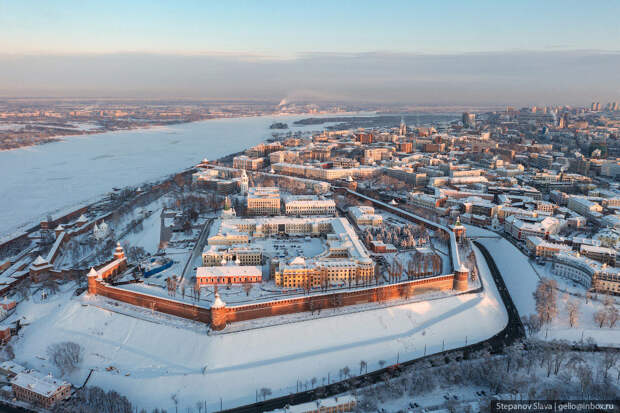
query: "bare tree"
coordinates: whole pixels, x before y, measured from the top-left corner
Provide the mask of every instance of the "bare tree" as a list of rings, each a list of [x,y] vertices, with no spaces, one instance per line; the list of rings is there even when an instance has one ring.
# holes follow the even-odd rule
[[[193,290],[194,292],[194,299],[197,301],[199,301],[201,296],[201,289],[197,282],[194,286]]]
[[[603,309],[599,309],[601,310],[596,311],[593,316],[594,321],[599,325],[599,329],[600,327],[601,329],[607,320],[607,312]]]
[[[178,398],[176,394],[172,394],[171,396],[171,400],[172,400],[175,406],[175,412],[178,413],[178,405],[179,403]]]
[[[610,369],[617,365],[617,364],[620,359],[620,352],[617,350],[612,350],[610,351],[605,351],[601,360],[601,368],[603,372],[603,379],[606,380]]]
[[[363,370],[365,369],[367,374],[367,362],[363,360],[361,360],[360,363],[360,372],[359,374],[361,375]]]
[[[522,322],[524,326],[527,330],[530,335],[537,333],[540,329],[541,326],[540,319],[537,315],[533,314],[529,315],[528,317],[528,315],[522,316]]]
[[[259,392],[264,401],[265,399],[266,401],[266,397],[270,396],[272,393],[271,389],[269,388],[261,388]]]
[[[47,351],[50,361],[60,369],[62,376],[66,373],[70,373],[75,370],[82,361],[83,355],[82,347],[78,344],[74,342],[60,342],[48,346]]]
[[[563,363],[567,357],[570,347],[569,343],[563,340],[556,341],[552,342],[553,354],[554,375],[558,374]]]
[[[620,317],[619,311],[618,310],[616,306],[612,303],[608,306],[606,306],[607,319],[610,328],[614,328],[615,325]]]
[[[551,322],[557,314],[557,295],[556,291],[557,287],[557,282],[554,280],[543,278],[538,282],[536,290],[533,294],[536,304],[536,309],[542,324],[546,324]]]
[[[577,325],[579,314],[580,305],[578,301],[574,300],[570,300],[566,302],[565,307],[568,317],[570,326],[573,327]]]

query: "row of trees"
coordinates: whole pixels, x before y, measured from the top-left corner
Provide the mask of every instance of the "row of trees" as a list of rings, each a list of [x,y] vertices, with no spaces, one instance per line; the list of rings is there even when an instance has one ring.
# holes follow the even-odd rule
[[[425,226],[421,225],[407,224],[402,226],[381,224],[381,226],[366,228],[363,233],[363,238],[368,246],[373,240],[392,244],[399,248],[404,249],[414,248],[418,246],[426,245],[429,241],[429,235]]]
[[[459,356],[453,356],[444,360],[427,360],[410,367],[398,377],[385,376],[382,383],[365,387],[361,390],[352,390],[358,397],[360,411],[375,411],[382,405],[390,401],[394,404],[395,399],[403,399],[403,403],[407,403],[411,398],[430,393],[440,388],[445,392],[465,386],[488,389],[489,393],[500,394],[511,393],[515,399],[531,399],[546,400],[569,399],[610,400],[617,399],[620,395],[618,384],[620,380],[620,351],[599,352],[573,351],[567,342],[558,342],[544,343],[530,340],[506,348],[502,354],[492,354],[486,349],[471,355],[471,360],[464,360]],[[471,411],[470,407],[455,400],[446,401],[444,408],[452,412],[464,412]],[[483,412],[490,412],[489,406],[481,405],[479,409]]]
[[[107,392],[100,388],[95,386],[91,386],[77,390],[72,398],[65,402],[54,405],[53,413],[133,413],[134,411],[132,404],[126,397],[114,391]],[[166,413],[162,409],[160,413]]]
[[[600,328],[607,324],[609,328],[614,328],[617,322],[620,317],[620,314],[612,298],[608,296],[603,302],[603,308],[599,309],[593,316],[595,321]]]
[[[181,295],[184,300],[187,295],[194,301],[199,301],[201,297],[201,289],[197,283],[191,283],[191,287],[179,277],[176,275],[166,278],[166,288],[169,296],[176,297],[177,293]],[[195,277],[191,279],[195,282]]]
[[[541,278],[533,295],[535,300],[536,308],[536,314],[525,316],[522,319],[525,327],[530,334],[538,332],[544,325],[549,324],[557,317],[559,312],[558,305],[558,288],[556,280],[545,278]],[[601,328],[606,325],[610,328],[614,328],[620,318],[620,313],[617,308],[613,299],[608,296],[603,301],[603,307],[593,314],[593,321]],[[566,294],[564,295],[564,310],[571,327],[577,327],[579,320],[581,304],[578,298],[573,298]],[[589,292],[586,295],[586,304],[588,303],[590,296]]]

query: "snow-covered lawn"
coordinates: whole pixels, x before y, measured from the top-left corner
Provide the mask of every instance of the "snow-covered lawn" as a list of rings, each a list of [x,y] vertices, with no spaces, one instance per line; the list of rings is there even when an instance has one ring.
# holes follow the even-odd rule
[[[157,208],[146,218],[142,222],[143,230],[129,233],[122,238],[121,242],[126,243],[133,247],[142,247],[148,253],[153,254],[157,252],[160,242],[161,220],[161,208]]]
[[[224,408],[254,402],[256,390],[267,386],[277,396],[296,391],[296,380],[306,381],[316,377],[318,383],[338,379],[339,370],[346,366],[355,372],[362,360],[368,361],[368,371],[379,368],[381,360],[389,364],[435,352],[490,338],[507,324],[507,314],[483,260],[480,267],[485,289],[482,293],[453,296],[440,300],[416,303],[234,333],[209,336],[201,329],[176,328],[174,323],[156,323],[87,305],[89,298],[72,297],[70,292],[56,296],[45,304],[26,303],[19,306],[15,317],[26,316],[29,323],[14,342],[16,360],[44,371],[55,371],[45,359],[46,347],[52,343],[69,340],[80,343],[86,350],[81,369],[69,378],[75,384],[80,384],[91,368],[96,369],[88,384],[119,390],[140,407],[173,409],[171,394],[178,394],[180,412],[194,406],[197,401],[206,400],[210,409],[219,408],[221,396]],[[115,370],[105,371],[108,366],[114,366]]]
[[[479,242],[486,247],[494,259],[520,315],[522,316],[536,313],[535,301],[533,295],[539,279],[538,271],[541,276],[551,276],[548,269],[531,262],[522,252],[506,239],[486,238],[480,238]],[[566,339],[572,341],[578,341],[592,337],[599,345],[620,347],[620,325],[613,328],[604,327],[600,328],[593,322],[593,314],[603,306],[601,301],[590,301],[586,305],[585,298],[572,296],[568,299],[580,302],[579,318],[576,326],[571,329],[565,308],[566,298],[563,292],[558,291],[558,315],[554,321],[535,335],[539,338],[548,340],[557,339]],[[467,225],[467,236],[495,236],[493,232]],[[563,290],[563,283],[558,283]]]

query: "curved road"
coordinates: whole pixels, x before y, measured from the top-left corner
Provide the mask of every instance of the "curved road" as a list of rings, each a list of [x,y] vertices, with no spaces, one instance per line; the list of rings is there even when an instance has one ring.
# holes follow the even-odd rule
[[[281,408],[287,405],[294,405],[313,401],[319,398],[330,397],[345,392],[352,387],[364,387],[384,380],[385,376],[397,376],[402,369],[424,360],[442,360],[447,355],[462,352],[466,354],[480,350],[486,346],[490,347],[492,351],[497,352],[517,340],[525,337],[525,331],[520,318],[499,271],[493,259],[487,249],[477,242],[473,242],[481,252],[487,263],[508,314],[508,323],[506,327],[494,336],[484,341],[471,345],[407,361],[362,375],[337,382],[318,388],[251,404],[222,411],[229,413],[261,413]]]

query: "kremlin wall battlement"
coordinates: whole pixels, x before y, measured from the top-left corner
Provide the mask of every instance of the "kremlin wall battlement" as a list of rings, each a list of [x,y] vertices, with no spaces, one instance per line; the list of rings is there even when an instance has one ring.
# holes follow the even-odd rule
[[[406,300],[414,296],[433,291],[448,291],[454,289],[456,279],[454,274],[442,275],[434,277],[424,278],[393,284],[358,289],[351,291],[328,293],[244,305],[228,306],[217,296],[216,301],[219,305],[213,305],[209,308],[194,305],[171,299],[128,290],[110,285],[95,273],[89,274],[88,285],[89,294],[97,295],[156,311],[208,324],[215,330],[222,330],[227,324],[267,317],[291,314],[302,312],[310,312],[345,306],[400,300]]]

